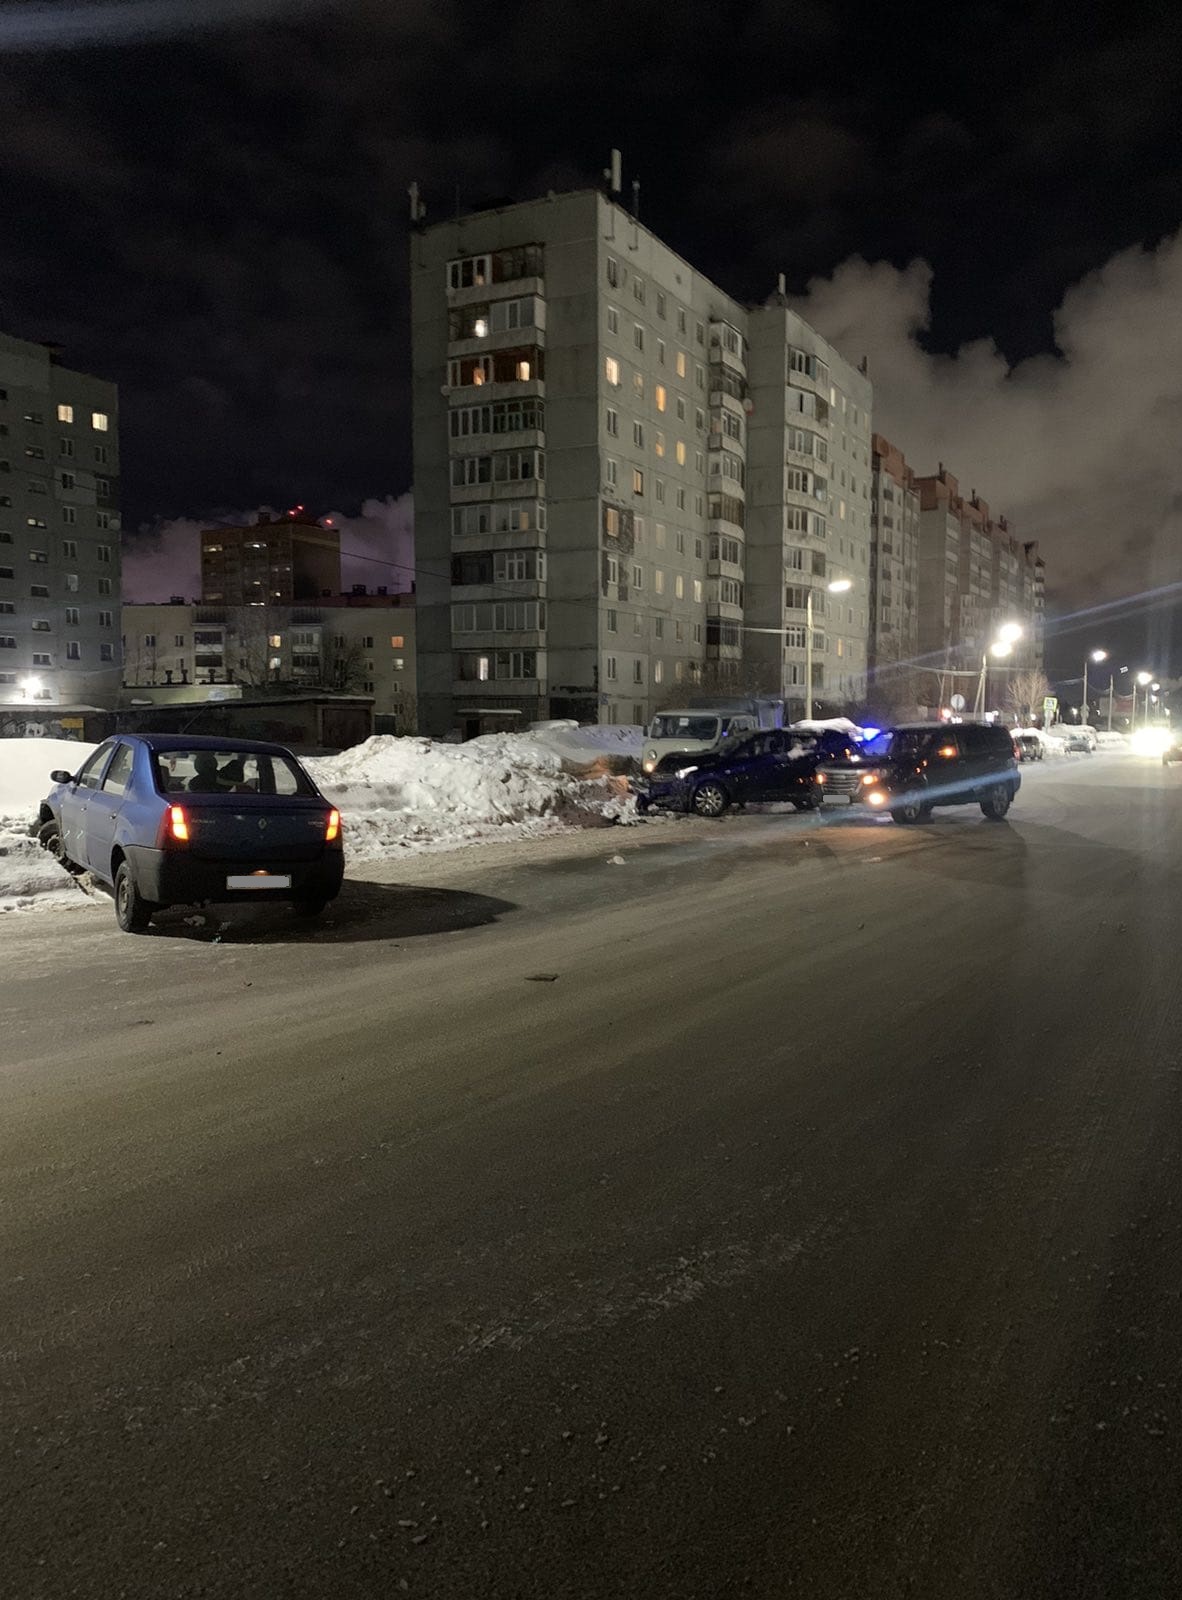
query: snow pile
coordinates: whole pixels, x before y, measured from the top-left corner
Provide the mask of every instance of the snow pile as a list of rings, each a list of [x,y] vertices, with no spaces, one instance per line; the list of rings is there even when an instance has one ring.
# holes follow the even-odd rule
[[[570,826],[594,826],[635,820],[635,804],[619,779],[578,777],[565,770],[563,758],[531,734],[488,735],[461,745],[439,744],[425,738],[379,735],[336,756],[308,760],[307,765],[317,783],[342,812],[347,856],[353,860],[374,859],[408,848],[447,848],[507,834],[526,837]]]
[[[79,891],[70,875],[30,835],[41,801],[50,789],[49,770],[61,768],[75,772],[95,746],[64,739],[0,739],[0,912],[26,908],[33,905],[87,906],[93,903]]]
[[[568,770],[601,775],[609,771],[627,770],[639,761],[645,730],[638,725],[581,725],[573,721],[533,722],[524,737],[558,754]],[[482,743],[494,736],[484,736],[474,743]]]
[[[818,733],[834,731],[846,734],[859,741],[866,737],[862,727],[847,718],[839,717],[831,719],[804,719],[790,724],[791,731]]]

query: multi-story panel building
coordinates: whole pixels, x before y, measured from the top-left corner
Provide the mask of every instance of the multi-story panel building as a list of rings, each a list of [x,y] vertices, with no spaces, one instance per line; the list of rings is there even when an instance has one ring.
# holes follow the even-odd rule
[[[227,605],[183,602],[124,606],[122,612],[125,688],[210,688],[233,684],[249,689],[319,688],[373,696],[375,716],[395,718],[398,732],[414,731],[416,725],[415,596],[358,590],[304,605]]]
[[[1015,623],[1021,631],[1013,648],[1013,666],[1041,666],[1043,657],[1043,604],[1044,572],[1034,544],[1019,542],[1005,518],[992,519],[988,505],[973,491],[967,499],[960,494],[957,481],[940,462],[936,475],[914,479],[919,498],[919,653],[924,666],[944,678],[956,672],[971,676],[1003,627]]]
[[[310,601],[337,594],[341,586],[340,539],[337,529],[299,518],[299,511],[274,519],[264,514],[250,526],[227,526],[205,530],[201,537],[202,598],[209,603],[227,605],[289,605],[297,601]]]
[[[871,417],[872,389],[868,379],[785,305],[782,292],[749,314],[751,400],[744,654],[758,668],[762,687],[782,694],[794,711],[804,708],[809,657],[807,616],[812,615],[811,667],[813,712],[830,711],[863,698],[866,686],[870,569]]]
[[[56,349],[0,334],[0,704],[111,705],[119,689],[120,520],[119,510],[118,400],[115,385],[61,366]]]
[[[628,722],[646,719],[651,708],[700,684],[707,660],[737,653],[742,601],[742,504],[744,492],[743,310],[604,194],[588,190],[482,213],[416,232],[412,247],[415,464],[420,716],[427,731],[515,726],[546,715]]]
[[[901,452],[880,434],[874,434],[872,444],[871,527],[871,581],[869,658],[870,676],[875,692],[884,702],[900,706],[919,705],[921,688],[915,665],[919,650],[918,567],[920,501],[912,471]]]

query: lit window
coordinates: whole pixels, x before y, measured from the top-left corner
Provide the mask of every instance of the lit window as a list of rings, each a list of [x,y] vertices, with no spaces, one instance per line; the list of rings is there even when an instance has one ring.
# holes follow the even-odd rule
[[[269,636],[269,647],[274,650],[280,648],[282,643],[282,636],[278,634],[273,634]]]
[[[527,359],[521,359],[516,364],[516,376],[518,381],[529,381],[531,376],[531,362]]]
[[[685,465],[686,461],[686,446],[684,441],[678,440],[676,443],[676,459],[679,465]]]
[[[664,385],[659,384],[655,386],[654,399],[657,411],[663,413],[666,409],[667,399],[666,390]]]
[[[404,636],[400,635],[395,635],[390,638],[391,647],[396,650],[404,649]]]
[[[658,660],[654,662],[653,671],[653,678],[655,683],[661,683],[663,680],[663,665],[662,661]]]
[[[633,468],[632,475],[632,492],[636,495],[642,495],[644,491],[644,479],[643,472],[638,468]]]
[[[74,413],[72,405],[64,404],[57,405],[57,418],[59,422],[67,424],[72,424],[74,420]]]
[[[654,446],[655,452],[658,457],[664,457],[665,453],[665,438],[662,432],[658,431],[655,433]]]
[[[479,338],[483,338],[487,336],[488,332],[488,319],[485,317],[478,317],[474,319],[473,328],[473,336]]]
[[[109,420],[108,413],[96,411],[92,413],[92,426],[95,431],[106,432],[109,428]]]
[[[618,359],[610,355],[605,358],[605,376],[608,383],[613,386],[620,386],[620,368]]]
[[[680,574],[675,575],[675,597],[678,599],[684,599],[684,577]]]
[[[679,350],[677,354],[676,363],[676,367],[677,375],[682,378],[686,377],[687,365],[686,356],[685,352]]]

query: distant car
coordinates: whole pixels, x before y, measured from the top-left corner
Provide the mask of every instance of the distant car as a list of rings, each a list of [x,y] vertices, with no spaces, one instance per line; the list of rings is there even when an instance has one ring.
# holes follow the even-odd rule
[[[887,811],[896,822],[906,824],[927,820],[935,806],[977,803],[986,817],[997,821],[1004,818],[1021,783],[1011,735],[1003,726],[967,723],[954,725],[925,723],[905,725],[883,731],[843,762],[821,763],[815,776],[826,797],[836,788],[875,809]]]
[[[720,816],[731,807],[752,802],[787,802],[799,810],[813,809],[820,801],[814,776],[817,763],[817,740],[813,737],[793,734],[786,730],[767,730],[727,740],[720,750],[672,753],[662,757],[652,773],[631,780],[639,811],[660,807],[689,812],[712,818]]]
[[[113,736],[98,747],[74,774],[59,769],[49,775],[54,785],[39,809],[39,841],[68,867],[87,870],[113,888],[117,923],[126,932],[144,932],[154,912],[176,904],[287,900],[312,917],[338,894],[344,873],[340,817],[292,753],[280,745],[224,738],[145,734]]]
[[[1018,733],[1013,736],[1013,741],[1015,757],[1021,762],[1039,761],[1044,758],[1043,743],[1036,733]]]
[[[1162,765],[1167,766],[1176,762],[1182,761],[1182,731],[1172,736],[1170,741],[1163,750],[1161,755]]]
[[[1094,736],[1090,730],[1081,729],[1069,732],[1064,739],[1064,748],[1067,752],[1082,753],[1092,753],[1096,747]]]

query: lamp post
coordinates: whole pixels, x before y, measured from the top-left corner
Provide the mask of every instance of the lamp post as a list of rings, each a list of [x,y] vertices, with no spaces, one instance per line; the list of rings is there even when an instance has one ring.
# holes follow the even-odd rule
[[[1099,663],[1107,659],[1108,651],[1101,649],[1094,649],[1085,657],[1084,666],[1082,706],[1082,722],[1087,725],[1088,719],[1088,675],[1089,661]]]
[[[805,721],[811,720],[813,713],[813,591],[811,585],[807,591],[806,606],[806,674]],[[826,584],[826,591],[830,593],[841,593],[849,591],[853,587],[851,579],[836,579]]]
[[[1010,655],[1014,643],[1022,634],[1022,627],[1016,623],[1006,623],[1000,629],[997,638],[983,654],[974,709],[974,715],[984,715],[986,702],[988,659],[990,654],[1000,658]]]
[[[1133,684],[1133,695],[1132,710],[1130,720],[1130,734],[1135,731],[1136,721],[1136,692],[1138,684],[1146,689],[1146,707],[1148,711],[1149,687],[1152,681],[1152,672],[1142,670],[1136,674]]]

